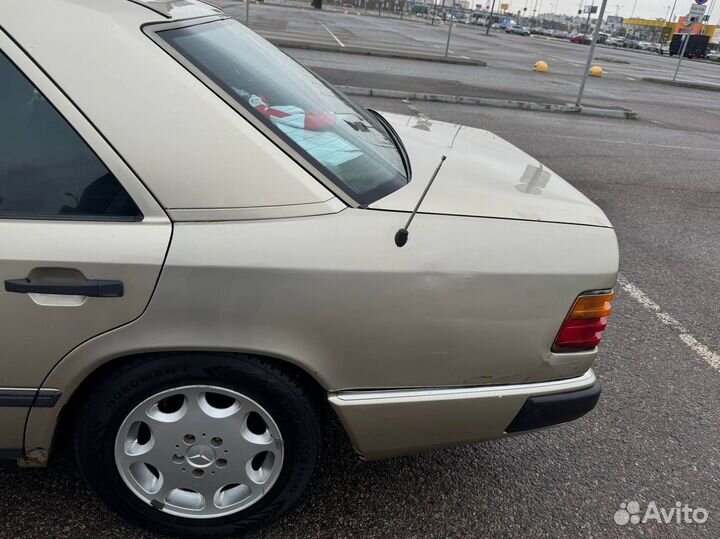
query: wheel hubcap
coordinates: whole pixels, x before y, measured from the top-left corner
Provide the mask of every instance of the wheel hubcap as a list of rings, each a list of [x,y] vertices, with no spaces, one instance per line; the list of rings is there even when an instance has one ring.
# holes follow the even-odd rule
[[[202,444],[197,444],[190,447],[186,454],[186,458],[190,465],[199,468],[203,468],[212,464],[216,459],[216,455],[214,450],[210,446]]]
[[[115,461],[121,477],[133,493],[144,501],[167,513],[192,518],[215,518],[245,509],[263,497],[275,483],[282,467],[284,452],[281,434],[275,422],[265,409],[245,395],[228,389],[214,386],[194,385],[163,391],[147,399],[134,408],[122,422],[115,442]]]

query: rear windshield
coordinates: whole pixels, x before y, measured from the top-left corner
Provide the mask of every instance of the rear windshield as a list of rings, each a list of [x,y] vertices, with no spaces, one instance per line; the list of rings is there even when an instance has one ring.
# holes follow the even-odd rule
[[[366,205],[404,186],[408,181],[401,156],[390,135],[380,123],[366,111],[356,106],[302,66],[237,21],[226,19],[158,32],[159,36],[245,108],[271,128],[274,132],[304,156],[361,205]]]

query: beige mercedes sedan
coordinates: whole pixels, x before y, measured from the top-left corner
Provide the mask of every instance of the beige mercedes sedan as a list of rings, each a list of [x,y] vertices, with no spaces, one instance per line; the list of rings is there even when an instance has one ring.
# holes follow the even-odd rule
[[[578,418],[593,408],[601,390],[591,367],[611,308],[619,261],[616,235],[602,211],[550,169],[490,132],[437,121],[363,109],[239,23],[198,0],[2,0],[0,12],[0,454],[25,466],[46,466],[57,431],[71,432],[80,469],[95,493],[120,515],[149,529],[186,538],[236,535],[276,518],[299,501],[319,463],[324,420],[336,414],[361,458],[384,458],[527,432]]]

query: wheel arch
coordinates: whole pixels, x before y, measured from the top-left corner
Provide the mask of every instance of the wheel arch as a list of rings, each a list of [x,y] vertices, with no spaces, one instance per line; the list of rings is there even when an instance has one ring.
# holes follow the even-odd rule
[[[73,430],[73,423],[78,407],[83,405],[91,389],[109,374],[117,369],[121,364],[143,361],[153,361],[175,355],[188,355],[243,358],[268,363],[293,375],[307,388],[322,418],[330,408],[327,399],[327,390],[317,377],[295,362],[269,354],[240,352],[233,350],[152,350],[154,351],[128,353],[102,359],[97,361],[73,384],[62,388],[63,393],[57,405],[53,408],[32,408],[29,413],[25,431],[24,442],[25,457],[20,459],[20,464],[27,467],[41,467],[47,465],[51,454],[55,448],[66,447]],[[51,387],[49,375],[43,387]]]

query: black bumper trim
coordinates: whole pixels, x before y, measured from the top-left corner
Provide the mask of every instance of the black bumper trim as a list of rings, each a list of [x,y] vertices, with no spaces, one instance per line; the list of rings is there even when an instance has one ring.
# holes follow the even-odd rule
[[[54,407],[62,394],[59,390],[51,389],[42,389],[38,390],[34,389],[14,388],[0,388],[0,407],[39,407],[43,408],[48,407]]]
[[[600,383],[596,381],[594,385],[585,389],[562,393],[529,397],[514,419],[506,429],[507,433],[519,432],[542,428],[578,419],[593,409],[599,400],[601,389]]]
[[[14,460],[19,458],[23,456],[23,449],[5,448],[0,448],[0,460]]]

